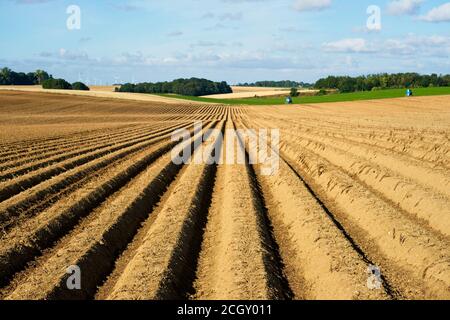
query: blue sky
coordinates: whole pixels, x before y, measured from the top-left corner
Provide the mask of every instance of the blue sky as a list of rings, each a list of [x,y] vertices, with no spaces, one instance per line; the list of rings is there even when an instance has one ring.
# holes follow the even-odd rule
[[[76,0],[1,0],[0,5],[0,67],[6,66],[18,71],[32,71],[38,68],[47,70],[56,77],[62,77],[72,81],[81,80],[90,84],[171,80],[175,78],[196,76],[218,81],[225,80],[231,83],[286,79],[311,82],[328,75],[354,75],[383,72],[450,73],[450,2],[435,0],[181,0],[143,0],[127,1],[100,0],[96,1]],[[77,5],[80,10],[80,29],[69,30],[66,22],[72,16],[66,12],[69,5]],[[367,21],[370,17],[366,10],[373,4],[380,9],[380,29],[368,28]]]

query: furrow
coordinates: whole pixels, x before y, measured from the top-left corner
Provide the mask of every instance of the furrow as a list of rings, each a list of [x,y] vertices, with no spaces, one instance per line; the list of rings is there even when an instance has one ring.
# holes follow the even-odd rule
[[[153,206],[157,203],[169,184],[174,180],[181,167],[173,162],[172,153],[167,153],[150,166],[135,168],[141,173],[132,180],[126,179],[127,184],[98,207],[52,250],[47,252],[43,263],[31,268],[8,292],[4,293],[6,299],[85,299],[94,297],[97,288],[113,268],[115,260],[126,247],[131,240],[141,224],[149,215]],[[83,271],[82,290],[70,290],[67,286],[67,268],[75,264]],[[52,236],[52,232],[66,234],[60,227],[61,220],[57,218],[53,223],[45,223],[41,229],[41,240],[47,242]],[[192,139],[175,147],[178,153],[183,152],[186,147],[193,147]],[[39,243],[32,236],[28,248],[39,247]],[[24,245],[16,242],[16,247],[21,246],[23,253]],[[158,157],[166,150],[158,150]],[[18,256],[9,254],[9,259]],[[37,293],[33,288],[40,288]]]
[[[24,211],[28,209],[39,201],[42,201],[49,194],[57,192],[70,185],[78,181],[87,175],[105,167],[127,156],[149,147],[157,143],[169,139],[164,137],[155,138],[110,154],[104,157],[75,168],[53,178],[43,182],[28,190],[0,203],[0,225],[2,225],[13,218],[18,216]]]
[[[191,290],[195,274],[195,268],[211,196],[211,190],[214,183],[216,166],[204,163],[198,164],[191,162],[182,173],[167,199],[163,202],[158,210],[158,214],[138,248],[126,267],[109,292],[106,299],[182,299],[187,297]],[[203,154],[213,157],[216,147],[220,147],[220,141],[215,138],[217,133],[212,133],[213,142],[209,144],[203,151],[197,151],[194,158]]]
[[[292,297],[291,290],[282,272],[282,264],[279,260],[278,249],[272,236],[266,213],[264,201],[252,168],[245,159],[247,163],[237,164],[219,164],[213,196],[198,266],[197,277],[195,284],[196,293],[194,299],[247,299],[251,300],[260,299],[288,299]],[[245,153],[241,140],[229,134],[234,127],[230,119],[227,123],[227,134],[225,138],[225,143],[233,142],[234,151]],[[224,158],[228,157],[227,152],[231,150],[227,148],[222,153]]]
[[[329,212],[314,194],[306,183],[284,159],[280,158],[278,171],[270,175],[262,174],[262,164],[257,166],[257,175],[265,195],[269,215],[285,266],[287,277],[292,287],[296,299],[386,299],[393,298],[385,282],[385,288],[371,289],[367,286],[369,276],[368,269],[371,263],[364,254],[360,252],[336,224]],[[270,152],[276,152],[276,150],[269,148]]]
[[[23,191],[41,183],[46,180],[59,175],[77,167],[88,163],[94,160],[99,159],[104,156],[108,156],[115,152],[120,152],[129,148],[139,148],[164,138],[164,136],[169,136],[173,130],[171,130],[142,138],[129,142],[120,144],[113,147],[101,149],[69,160],[65,162],[59,163],[46,168],[41,169],[24,176],[4,182],[0,183],[0,201],[3,201],[12,197],[22,192]]]
[[[405,282],[407,282],[406,276],[421,284],[420,289],[427,298],[449,298],[450,272],[450,254],[448,244],[427,231],[400,214],[396,209],[381,199],[329,162],[316,156],[304,149],[300,154],[287,147],[283,147],[281,151],[293,164],[296,169],[309,179],[323,201],[335,208],[334,212],[338,219],[347,230],[352,230],[352,225],[356,226],[355,230],[359,229],[363,232],[364,237],[355,232],[361,247],[377,256],[381,255],[389,263],[383,263],[384,268],[393,270]],[[408,291],[408,285],[403,284],[403,290]]]

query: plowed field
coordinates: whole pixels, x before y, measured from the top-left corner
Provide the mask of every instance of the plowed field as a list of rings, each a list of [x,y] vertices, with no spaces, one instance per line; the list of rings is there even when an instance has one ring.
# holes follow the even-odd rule
[[[176,104],[20,92],[0,92],[0,299],[450,299],[450,98],[446,96],[294,106],[271,107]],[[271,175],[262,175],[261,165],[250,163],[252,151],[242,138],[237,141],[246,151],[245,164],[173,163],[172,153],[191,146],[193,160],[200,151],[209,159],[225,152],[225,141],[216,133],[230,130],[271,128],[280,130],[279,169]],[[69,266],[78,266],[81,271],[81,289],[70,290],[67,285]],[[171,133],[184,128],[192,134],[189,141],[171,141]],[[194,121],[203,121],[203,132],[194,131]],[[202,134],[212,128],[218,129],[203,142]],[[379,277],[372,273],[375,268],[381,272]]]

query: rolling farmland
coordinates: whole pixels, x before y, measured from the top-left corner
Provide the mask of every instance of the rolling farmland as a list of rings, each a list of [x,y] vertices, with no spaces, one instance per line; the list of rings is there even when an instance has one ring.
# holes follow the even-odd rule
[[[11,91],[0,94],[0,299],[397,299],[450,299],[450,100],[448,96],[422,97],[295,106],[241,106],[153,102]],[[171,154],[188,146],[210,158],[224,152],[224,142],[214,133],[202,142],[202,133],[194,130],[194,121],[203,121],[203,132],[214,127],[223,133],[228,130],[272,128],[280,130],[279,169],[272,175],[261,175],[261,165],[248,162],[252,152],[243,139],[237,140],[246,150],[246,164],[174,164]],[[81,290],[68,290],[67,285],[67,267],[76,265],[82,271]],[[179,128],[191,132],[191,139],[183,142],[171,141],[171,134]],[[371,267],[379,268],[381,275],[379,288],[368,287]]]

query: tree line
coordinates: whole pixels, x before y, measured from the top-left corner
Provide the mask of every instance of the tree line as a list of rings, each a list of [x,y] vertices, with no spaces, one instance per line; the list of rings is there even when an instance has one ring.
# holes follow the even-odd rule
[[[0,70],[0,85],[38,85],[53,77],[46,72],[42,70],[37,70],[34,72],[27,73],[19,72],[15,72],[10,69],[5,67]]]
[[[335,89],[341,92],[369,91],[374,90],[394,88],[406,88],[450,86],[450,75],[439,75],[435,74],[427,75],[423,75],[416,73],[401,73],[391,74],[383,73],[364,76],[351,77],[349,76],[330,76],[320,79],[313,85],[307,83],[287,80],[281,81],[260,81],[253,83],[247,83],[239,84],[239,86],[274,87],[292,88],[305,87],[305,88],[312,87],[322,90],[329,89]],[[127,83],[120,86],[116,91],[123,92],[150,93],[171,93],[190,96],[197,96],[232,93],[231,87],[225,82],[214,82],[209,80],[197,78],[191,78],[189,79],[177,79],[170,82],[144,83],[133,84]],[[42,70],[27,73],[21,72],[15,72],[8,68],[2,68],[0,71],[0,85],[41,85],[47,89],[59,89],[90,90],[85,84],[78,82],[71,84],[63,79],[55,79],[49,74]]]
[[[56,89],[71,90],[75,90],[88,91],[91,89],[83,83],[81,82],[76,82],[72,84],[63,79],[54,79],[52,78],[47,80],[42,83],[42,87],[45,89]]]
[[[170,93],[189,96],[199,96],[217,94],[233,93],[231,87],[225,82],[214,82],[209,80],[196,78],[191,78],[189,79],[177,79],[170,82],[144,83],[133,84],[127,83],[120,86],[120,88],[116,88],[116,91],[121,92],[149,93],[160,94],[165,94]]]
[[[301,87],[306,88],[311,87],[314,85],[307,83],[288,80],[285,80],[281,81],[259,81],[252,83],[241,83],[236,86],[249,87],[267,87],[286,88],[294,88]]]
[[[72,84],[63,79],[54,79],[53,76],[42,70],[37,70],[34,72],[25,73],[21,72],[15,72],[8,68],[2,68],[0,71],[0,85],[41,85],[45,89],[56,89],[77,90],[81,90],[86,91],[90,90],[88,86],[81,82],[76,82]]]
[[[351,77],[349,76],[330,76],[320,79],[316,82],[314,87],[317,89],[336,89],[343,92],[368,91],[382,89],[405,88],[432,87],[450,86],[450,75],[439,75],[435,74],[427,75],[421,75],[417,73],[403,73],[391,74],[383,73],[364,76]]]

